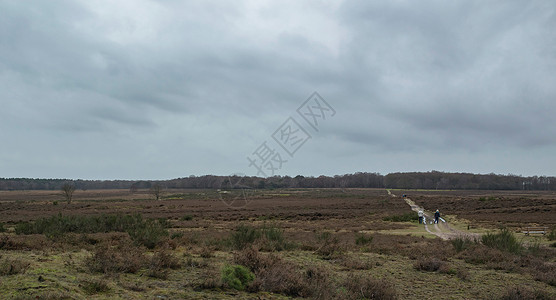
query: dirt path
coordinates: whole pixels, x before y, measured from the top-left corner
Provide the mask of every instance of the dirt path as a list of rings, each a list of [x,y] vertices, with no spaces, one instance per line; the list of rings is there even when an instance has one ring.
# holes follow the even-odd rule
[[[459,237],[465,237],[473,239],[480,237],[478,234],[464,232],[456,229],[452,227],[442,218],[440,218],[440,222],[433,225],[432,231],[429,227],[431,222],[434,218],[434,213],[426,211],[424,208],[419,206],[413,201],[409,198],[405,197],[404,199],[406,203],[410,206],[413,211],[417,212],[420,210],[422,210],[424,214],[424,226],[426,231],[439,237],[444,240],[453,239]],[[398,197],[389,190],[387,190],[389,195],[393,197]]]

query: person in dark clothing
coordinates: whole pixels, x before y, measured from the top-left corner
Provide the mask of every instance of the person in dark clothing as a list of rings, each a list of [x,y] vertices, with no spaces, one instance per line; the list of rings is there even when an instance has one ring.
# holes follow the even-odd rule
[[[434,215],[434,223],[437,224],[439,220],[440,216],[439,210],[437,209]]]

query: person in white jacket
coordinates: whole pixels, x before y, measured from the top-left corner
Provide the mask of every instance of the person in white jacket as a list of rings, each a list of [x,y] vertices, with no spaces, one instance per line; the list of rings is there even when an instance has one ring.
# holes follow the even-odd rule
[[[423,218],[424,214],[422,210],[419,210],[418,212],[419,224],[422,224],[423,222]]]

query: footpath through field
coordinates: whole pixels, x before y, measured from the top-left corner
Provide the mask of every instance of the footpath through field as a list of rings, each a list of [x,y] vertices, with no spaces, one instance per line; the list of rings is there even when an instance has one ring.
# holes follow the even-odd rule
[[[417,212],[421,210],[424,214],[423,222],[426,231],[441,238],[441,239],[446,240],[453,239],[459,237],[466,237],[471,239],[475,239],[480,236],[477,234],[460,231],[452,227],[441,217],[439,223],[435,223],[432,231],[429,227],[430,220],[434,220],[434,213],[426,211],[423,207],[418,206],[414,201],[407,197],[404,197],[405,202],[410,206],[413,211]],[[387,190],[389,195],[393,197],[398,197],[389,190]]]

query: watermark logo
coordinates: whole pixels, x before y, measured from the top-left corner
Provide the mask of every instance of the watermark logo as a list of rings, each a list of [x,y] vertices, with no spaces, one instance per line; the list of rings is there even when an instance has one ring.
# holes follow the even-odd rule
[[[296,152],[312,137],[308,130],[294,116],[290,116],[274,132],[271,136],[278,146],[292,159]],[[248,167],[256,168],[257,176],[274,176],[276,172],[281,169],[288,160],[283,159],[285,155],[274,147],[264,141],[247,159],[249,163]],[[319,132],[319,126],[326,120],[335,116],[336,112],[332,106],[326,102],[316,91],[297,108],[298,116],[315,132]]]
[[[311,137],[309,133],[298,123],[291,116],[272,134],[272,138],[292,157]]]
[[[326,120],[335,116],[336,112],[332,106],[326,102],[316,91],[296,109],[297,115],[288,117],[273,133],[271,137],[278,147],[274,143],[270,143],[266,140],[259,145],[247,158],[248,162],[248,167],[256,169],[256,175],[265,177],[273,176],[289,161],[284,158],[291,159],[312,137],[310,132],[307,127],[315,132],[319,132],[319,126]],[[220,188],[218,191],[220,198],[224,203],[233,208],[240,208],[244,207],[251,202],[255,191],[248,183],[246,175],[242,173],[237,173],[229,176],[221,182]]]
[[[319,122],[326,120],[327,115],[332,118],[337,112],[316,92],[314,92],[296,111],[314,130],[318,132]]]

